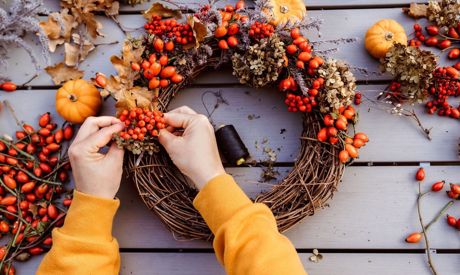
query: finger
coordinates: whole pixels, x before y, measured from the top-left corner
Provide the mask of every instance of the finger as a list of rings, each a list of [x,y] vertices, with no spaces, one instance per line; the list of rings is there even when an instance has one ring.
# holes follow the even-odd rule
[[[165,114],[164,115],[165,123],[174,128],[181,128],[185,129],[194,120],[197,115],[180,113],[167,113]]]
[[[106,158],[112,163],[117,163],[121,164],[123,161],[124,154],[124,150],[121,148],[115,143],[113,143],[110,148],[106,155]]]
[[[173,143],[178,139],[180,138],[171,133],[165,129],[161,129],[163,130],[160,130],[159,139],[160,144],[169,152],[171,148]]]
[[[99,149],[107,145],[112,139],[113,134],[119,132],[124,129],[124,124],[122,123],[117,123],[110,126],[103,128],[89,136],[84,142],[88,147],[88,151],[91,153],[96,153],[100,150]]]
[[[189,107],[187,106],[182,106],[180,107],[175,109],[169,112],[170,113],[177,113],[190,114],[194,115],[192,114],[196,114],[198,113]]]
[[[187,106],[182,106],[180,107],[175,109],[169,112],[170,113],[177,113],[188,114],[195,115],[197,114],[194,110]],[[166,129],[170,132],[173,133],[175,130],[176,129],[172,126],[168,126]]]
[[[109,126],[118,123],[120,123],[120,120],[114,117],[108,116],[103,116],[99,117],[88,117],[80,128],[75,139],[76,142],[81,141],[85,139],[91,135],[96,132],[101,128]]]

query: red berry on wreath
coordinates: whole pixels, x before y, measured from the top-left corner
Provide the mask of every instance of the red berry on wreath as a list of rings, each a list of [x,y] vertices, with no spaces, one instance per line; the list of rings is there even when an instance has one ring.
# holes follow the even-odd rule
[[[156,39],[155,39],[153,44],[154,48],[157,52],[163,52],[164,47],[164,43],[162,39],[158,38]]]
[[[439,33],[439,28],[437,26],[431,25],[426,27],[426,31],[427,31],[429,35],[434,36],[438,35]]]
[[[149,89],[153,90],[154,89],[158,88],[160,85],[160,81],[158,77],[153,77],[155,78],[150,79],[149,84]]]
[[[323,128],[318,132],[317,137],[317,139],[322,142],[326,142],[327,138],[328,138],[327,129],[328,128]]]
[[[219,48],[223,50],[225,50],[229,49],[229,48],[228,44],[226,40],[220,40],[218,44]]]
[[[160,86],[161,88],[165,88],[169,86],[169,80],[167,79],[161,79],[160,82]]]
[[[176,72],[176,68],[173,66],[169,66],[165,67],[161,70],[160,75],[161,78],[169,78],[173,76]]]
[[[286,47],[286,51],[290,54],[294,54],[298,51],[298,47],[296,45],[292,44],[291,44]]]
[[[294,40],[302,36],[301,35],[301,34],[299,29],[297,28],[295,28],[291,30],[290,34],[292,39],[294,39]]]
[[[228,45],[231,47],[236,47],[238,45],[238,41],[236,37],[235,36],[231,36],[227,38]]]
[[[137,63],[133,62],[131,65],[131,69],[135,71],[140,71],[140,65]]]
[[[174,50],[174,42],[172,41],[168,41],[165,45],[165,50],[170,52]]]
[[[450,27],[448,32],[448,36],[451,38],[455,39],[459,39],[460,37],[459,33],[456,31],[454,27]]]
[[[424,41],[426,46],[436,46],[438,43],[438,39],[435,37],[431,37],[429,38]]]
[[[176,74],[171,77],[171,82],[176,83],[176,84],[182,82],[184,78],[182,75],[176,73]]]
[[[349,153],[345,150],[341,150],[343,151],[340,151],[339,155],[339,159],[341,163],[347,163],[350,159]]]
[[[217,27],[214,34],[216,38],[220,38],[225,36],[226,35],[228,31],[226,27],[222,26],[218,26],[220,27]]]
[[[229,35],[234,35],[238,33],[239,31],[239,25],[237,23],[233,23],[229,25],[227,33]]]
[[[312,57],[310,53],[306,52],[302,52],[298,55],[298,59],[305,62],[309,61]]]
[[[1,89],[7,92],[11,92],[16,91],[17,87],[13,82],[5,82],[1,85]]]

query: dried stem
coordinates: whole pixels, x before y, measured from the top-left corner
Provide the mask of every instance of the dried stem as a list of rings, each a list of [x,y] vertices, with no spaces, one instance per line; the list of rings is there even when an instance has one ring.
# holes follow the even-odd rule
[[[419,221],[422,229],[422,233],[424,237],[425,243],[425,252],[427,256],[427,261],[430,269],[433,275],[437,275],[437,272],[433,264],[431,256],[430,247],[428,237],[426,232],[427,230],[425,226],[424,225],[423,219],[421,211],[421,200],[423,196],[421,189],[421,181],[418,181],[418,189],[417,206],[417,210],[419,218]]]
[[[431,130],[432,128],[429,129],[424,127],[421,121],[417,115],[416,114],[414,110],[413,109],[407,113],[403,113],[405,116],[413,118],[417,123],[419,127],[422,131],[428,140],[432,141],[431,134]]]

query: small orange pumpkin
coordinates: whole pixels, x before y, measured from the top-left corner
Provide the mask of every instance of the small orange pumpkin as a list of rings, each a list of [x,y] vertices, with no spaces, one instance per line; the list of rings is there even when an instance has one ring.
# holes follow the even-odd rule
[[[306,14],[307,13],[305,4],[303,0],[270,0],[269,2],[273,8],[272,8],[271,12],[273,19],[271,23],[275,25],[283,24],[289,21],[295,21],[293,22],[301,21]]]
[[[365,46],[368,51],[372,56],[376,58],[380,58],[384,57],[390,48],[396,43],[407,45],[407,36],[403,27],[396,21],[392,19],[384,19],[379,21],[370,28],[368,30],[365,36]]]
[[[72,80],[65,83],[56,93],[56,110],[66,121],[77,124],[83,123],[87,117],[96,115],[101,108],[102,102],[101,96],[97,88],[92,84],[84,80],[81,79],[77,80]]]

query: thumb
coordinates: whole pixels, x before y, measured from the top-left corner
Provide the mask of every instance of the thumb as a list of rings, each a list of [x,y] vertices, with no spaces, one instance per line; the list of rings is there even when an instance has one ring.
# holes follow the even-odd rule
[[[165,129],[161,129],[160,132],[159,136],[158,136],[160,144],[169,152],[173,143],[178,139],[182,137],[180,137],[176,136]]]
[[[92,153],[96,153],[100,150],[99,149],[105,146],[111,141],[112,137],[113,134],[123,130],[124,126],[122,123],[118,123],[101,129],[95,133],[90,136],[86,141],[87,142],[88,142],[90,152]]]
[[[121,163],[123,162],[124,152],[124,150],[123,149],[118,147],[118,146],[114,141],[111,146],[109,150],[106,155],[106,160],[107,158],[110,162]]]

